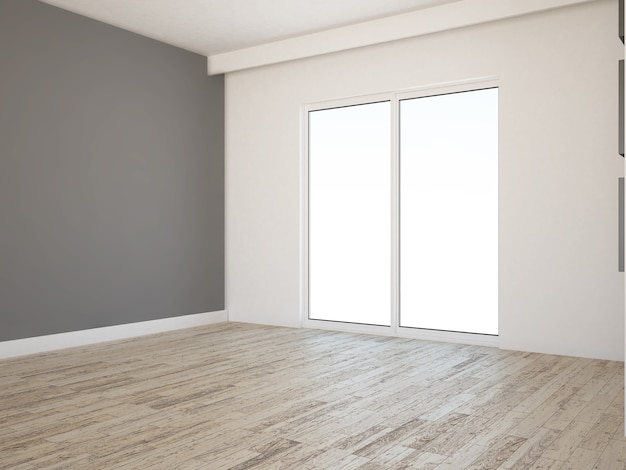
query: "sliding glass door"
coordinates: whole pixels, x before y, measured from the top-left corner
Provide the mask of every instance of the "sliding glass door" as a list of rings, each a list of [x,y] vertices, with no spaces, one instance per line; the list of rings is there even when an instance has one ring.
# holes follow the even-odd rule
[[[495,335],[498,329],[498,89],[490,89],[408,99],[400,102],[400,326]]]
[[[389,327],[396,331],[414,329],[498,335],[498,88],[483,89],[432,94],[390,94],[388,99],[315,108],[308,111],[307,192],[306,292],[308,319]]]
[[[391,296],[390,292],[391,254],[389,230],[391,222],[391,155],[390,105],[388,101],[320,110],[309,113],[309,318],[313,319],[389,326],[391,319]]]

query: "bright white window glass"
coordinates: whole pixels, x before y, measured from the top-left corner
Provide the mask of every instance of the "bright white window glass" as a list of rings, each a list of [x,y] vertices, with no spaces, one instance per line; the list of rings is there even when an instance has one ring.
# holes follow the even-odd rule
[[[496,335],[498,331],[498,89],[489,89],[404,100],[400,102],[400,326]]]
[[[382,102],[315,111],[309,112],[309,318],[313,319],[377,325],[390,325],[391,285],[390,209],[391,177],[390,102]]]

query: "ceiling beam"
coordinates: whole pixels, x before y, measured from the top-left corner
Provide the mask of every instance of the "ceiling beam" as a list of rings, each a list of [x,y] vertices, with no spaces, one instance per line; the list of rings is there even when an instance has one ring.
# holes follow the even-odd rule
[[[452,3],[324,31],[224,53],[208,56],[208,75],[227,73],[267,65],[372,45],[510,18],[578,4],[589,3],[598,0],[464,0]]]

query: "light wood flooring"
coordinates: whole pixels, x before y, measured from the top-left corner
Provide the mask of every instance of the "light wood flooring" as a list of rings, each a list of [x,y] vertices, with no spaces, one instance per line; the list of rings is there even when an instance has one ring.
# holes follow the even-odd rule
[[[0,361],[0,469],[250,469],[448,469],[626,469],[626,442],[624,438],[623,363],[506,351],[490,348],[341,333],[226,323],[128,340]]]

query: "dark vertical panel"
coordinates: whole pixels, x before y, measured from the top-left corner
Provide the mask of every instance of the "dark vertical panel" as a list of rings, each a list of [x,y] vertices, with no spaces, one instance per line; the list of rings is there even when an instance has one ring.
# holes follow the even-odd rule
[[[623,274],[624,270],[624,177],[617,179],[618,184],[617,199],[618,197],[617,210],[617,241],[618,271]]]
[[[618,128],[617,132],[618,136],[618,152],[623,158],[624,154],[624,61],[620,59],[619,64],[619,78],[618,82],[619,90],[618,94],[619,98],[619,102],[618,107],[619,111],[618,118]]]
[[[223,77],[207,77],[206,58],[32,0],[1,0],[0,5],[0,293],[0,341],[224,309],[224,162]]]

